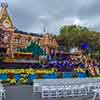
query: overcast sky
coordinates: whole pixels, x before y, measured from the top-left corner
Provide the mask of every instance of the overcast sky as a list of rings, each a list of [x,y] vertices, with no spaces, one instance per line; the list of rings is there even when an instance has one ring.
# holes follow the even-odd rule
[[[29,32],[38,33],[42,33],[43,31],[43,26],[45,26],[47,27],[47,31],[53,33],[53,34],[57,34],[59,32],[59,28],[64,25],[74,24],[78,24],[81,25],[86,26],[93,30],[100,31],[100,0],[7,0],[9,7],[9,11],[12,18],[14,22],[14,23],[18,29]],[[5,0],[0,0],[3,1]]]

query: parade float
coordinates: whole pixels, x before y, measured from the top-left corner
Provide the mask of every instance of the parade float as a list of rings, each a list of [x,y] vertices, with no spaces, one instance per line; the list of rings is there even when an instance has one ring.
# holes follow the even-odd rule
[[[99,68],[97,63],[92,63],[90,60],[91,58],[87,56],[83,55],[81,51],[75,52],[66,53],[65,50],[63,53],[62,49],[58,50],[59,45],[58,44],[56,40],[51,34],[47,33],[40,35],[36,33],[29,33],[21,31],[18,30],[13,23],[11,18],[9,15],[7,8],[8,8],[8,4],[7,3],[3,3],[1,4],[0,23],[0,80],[5,83],[15,84],[18,83],[29,83],[33,81],[35,79],[43,79],[70,78],[74,78],[81,77],[79,78],[92,77],[99,77]],[[89,46],[85,45],[81,45],[86,48]],[[85,62],[84,60],[85,58]]]

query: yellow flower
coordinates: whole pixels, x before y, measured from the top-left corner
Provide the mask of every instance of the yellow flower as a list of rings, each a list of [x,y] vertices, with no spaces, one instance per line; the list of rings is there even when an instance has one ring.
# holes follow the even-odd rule
[[[28,79],[26,78],[21,78],[19,81],[22,83],[27,83],[28,81]]]
[[[11,79],[9,78],[8,77],[6,81],[9,83],[10,83]]]
[[[28,79],[25,79],[21,82],[23,83],[27,83],[28,81]]]
[[[10,84],[16,84],[16,79],[11,79],[10,82]]]

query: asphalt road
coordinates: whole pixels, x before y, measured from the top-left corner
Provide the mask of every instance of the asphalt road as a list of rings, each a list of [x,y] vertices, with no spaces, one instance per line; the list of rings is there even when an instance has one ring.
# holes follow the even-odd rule
[[[33,93],[32,90],[32,86],[28,85],[24,85],[22,86],[5,86],[6,91],[6,95],[7,99],[5,100],[45,100],[43,99],[42,99],[40,94],[38,93]],[[90,96],[87,96],[83,97],[77,97],[71,98],[73,97],[67,98],[56,98],[50,99],[52,98],[48,99],[44,99],[47,100],[92,100],[92,97]]]

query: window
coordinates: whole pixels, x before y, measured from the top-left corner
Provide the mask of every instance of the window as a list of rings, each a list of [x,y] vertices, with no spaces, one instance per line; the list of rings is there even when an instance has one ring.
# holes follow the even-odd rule
[[[16,38],[15,42],[16,40],[16,43],[19,43],[17,44],[21,43],[21,39]]]
[[[15,39],[16,43],[19,43],[19,39],[15,38],[17,39]]]

